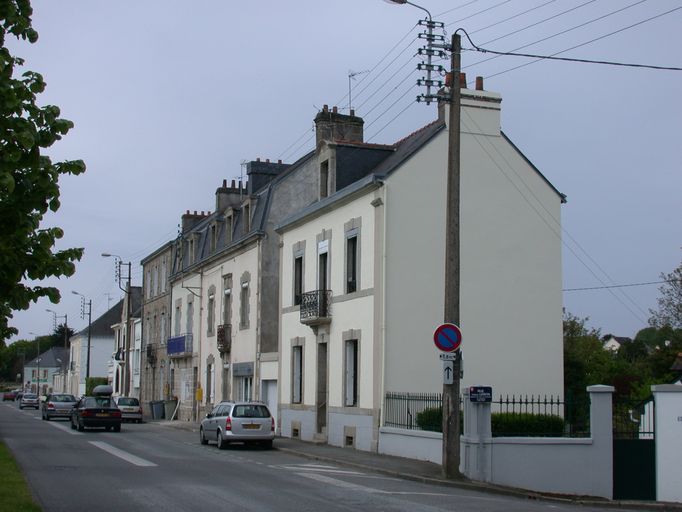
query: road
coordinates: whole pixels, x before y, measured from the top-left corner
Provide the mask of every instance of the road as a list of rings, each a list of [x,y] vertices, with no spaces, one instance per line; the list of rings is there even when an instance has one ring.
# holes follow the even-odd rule
[[[389,511],[394,512],[493,511],[587,511],[612,510],[551,502],[527,500],[402,480],[338,465],[316,462],[287,452],[234,445],[219,451],[214,444],[201,446],[195,433],[155,423],[124,424],[120,434],[98,430],[79,432],[70,429],[68,421],[42,421],[38,411],[20,410],[15,403],[0,403],[0,437],[14,454],[36,499],[45,512],[84,510],[103,511],[125,510],[167,512],[198,510],[231,511]]]

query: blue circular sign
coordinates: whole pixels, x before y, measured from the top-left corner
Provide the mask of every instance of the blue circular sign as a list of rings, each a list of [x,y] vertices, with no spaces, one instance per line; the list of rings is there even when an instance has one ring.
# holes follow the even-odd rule
[[[462,341],[462,333],[458,326],[448,323],[444,323],[437,327],[433,334],[434,343],[438,349],[444,352],[454,352],[460,349]]]

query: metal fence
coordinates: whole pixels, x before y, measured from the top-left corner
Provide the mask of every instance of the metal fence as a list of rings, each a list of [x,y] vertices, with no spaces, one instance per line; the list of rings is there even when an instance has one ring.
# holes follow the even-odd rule
[[[437,416],[442,414],[442,394],[438,393],[403,393],[389,392],[386,394],[384,418],[384,426],[414,430],[435,430],[433,427],[434,422],[426,420],[425,415],[431,411]],[[440,431],[440,427],[436,430]]]
[[[579,401],[567,402],[559,397],[543,395],[518,396],[514,395],[505,395],[493,400],[491,410],[493,414],[493,435],[536,436],[557,436],[578,437],[589,436],[589,401]],[[414,430],[442,431],[442,393],[405,393],[387,392],[385,401],[384,426]],[[462,406],[462,396],[460,396],[460,411]],[[553,426],[550,430],[545,429],[547,425]]]

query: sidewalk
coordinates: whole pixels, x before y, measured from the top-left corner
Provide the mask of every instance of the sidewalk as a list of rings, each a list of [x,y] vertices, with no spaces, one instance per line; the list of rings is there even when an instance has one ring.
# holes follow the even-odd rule
[[[353,467],[398,478],[430,484],[504,495],[527,499],[541,499],[551,501],[601,507],[624,508],[640,510],[671,511],[682,512],[682,504],[672,503],[632,501],[613,501],[575,496],[559,496],[471,481],[466,479],[450,480],[443,478],[440,465],[428,462],[340,447],[288,438],[278,437],[274,443],[275,449],[315,460]],[[152,420],[147,422],[158,424],[165,427],[177,428],[198,433],[199,423],[180,421]]]

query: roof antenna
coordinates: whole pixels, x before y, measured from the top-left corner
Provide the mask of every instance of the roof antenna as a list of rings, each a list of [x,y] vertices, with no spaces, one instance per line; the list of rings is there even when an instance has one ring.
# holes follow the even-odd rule
[[[352,109],[352,107],[351,80],[355,80],[355,76],[362,74],[369,73],[370,71],[371,70],[366,70],[355,72],[351,70],[349,70],[348,75],[348,85],[349,91],[348,96],[349,100],[348,105],[349,113]]]

